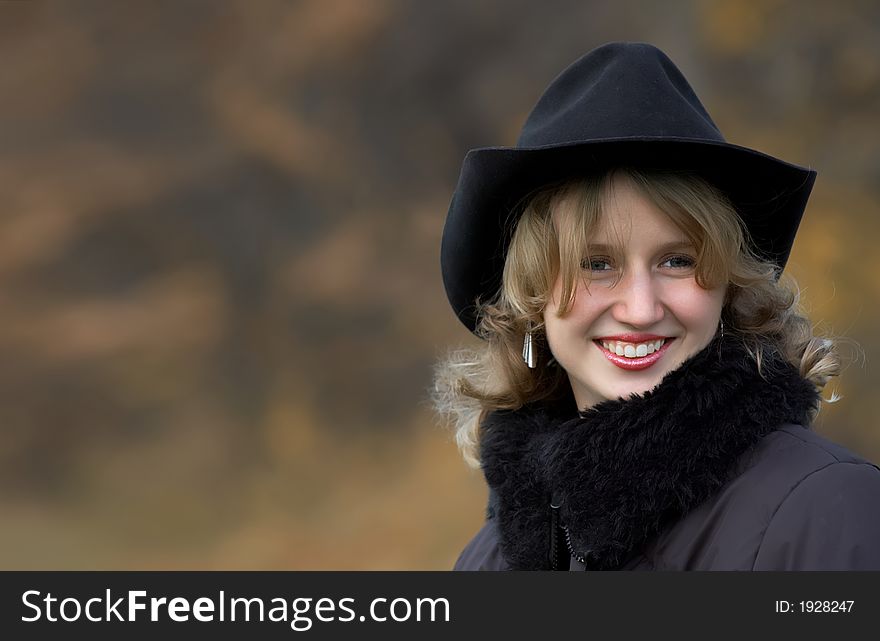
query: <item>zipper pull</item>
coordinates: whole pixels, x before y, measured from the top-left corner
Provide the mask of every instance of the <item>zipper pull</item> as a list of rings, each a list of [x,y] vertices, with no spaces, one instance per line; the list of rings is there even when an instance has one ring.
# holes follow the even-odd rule
[[[560,504],[554,497],[551,501],[550,508],[550,531],[549,554],[549,566],[551,570],[558,571],[568,571],[569,567],[569,557],[565,543],[565,535],[560,516]]]

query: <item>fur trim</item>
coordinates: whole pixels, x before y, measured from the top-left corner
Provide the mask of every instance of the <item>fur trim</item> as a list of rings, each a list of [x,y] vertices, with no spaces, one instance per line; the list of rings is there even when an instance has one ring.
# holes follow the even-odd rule
[[[620,566],[667,526],[716,493],[731,478],[740,457],[762,437],[786,423],[808,425],[810,413],[819,403],[818,391],[779,355],[766,349],[760,375],[754,360],[737,339],[718,339],[670,373],[652,391],[624,400],[606,401],[582,413],[556,405],[533,404],[514,411],[496,411],[488,416],[481,429],[481,463],[490,491],[490,513],[497,519],[501,551],[513,569],[549,569],[550,502],[560,505],[561,520],[568,528],[575,552],[586,558],[587,569],[612,569]]]

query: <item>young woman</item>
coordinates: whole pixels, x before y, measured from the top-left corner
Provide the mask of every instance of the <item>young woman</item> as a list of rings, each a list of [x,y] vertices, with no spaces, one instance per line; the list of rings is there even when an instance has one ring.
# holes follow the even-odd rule
[[[437,367],[437,407],[454,419],[459,446],[469,463],[482,467],[490,490],[486,523],[460,555],[455,569],[545,569],[770,570],[880,569],[880,468],[809,430],[828,380],[840,371],[833,339],[813,335],[811,323],[798,312],[796,290],[780,281],[816,172],[726,142],[682,74],[662,52],[647,44],[611,43],[584,55],[553,81],[530,114],[516,147],[471,150],[466,156],[444,229],[440,258],[449,301],[463,323],[485,341],[482,351],[457,353]]]

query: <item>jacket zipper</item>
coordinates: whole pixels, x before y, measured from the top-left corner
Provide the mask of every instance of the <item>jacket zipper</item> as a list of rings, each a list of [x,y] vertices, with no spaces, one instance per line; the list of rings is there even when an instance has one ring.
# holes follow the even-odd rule
[[[563,551],[565,550],[569,556],[575,559],[583,565],[586,565],[584,556],[578,554],[574,551],[570,533],[568,527],[562,524],[559,513],[561,507],[551,501],[550,546],[550,566],[551,570],[568,570],[567,565],[563,568]]]
[[[568,570],[568,564],[563,565],[563,556],[565,551],[569,557],[574,558],[582,564],[586,565],[584,556],[578,554],[574,551],[569,529],[561,523],[560,514],[560,506],[551,503],[550,554],[550,564],[551,570]]]
[[[571,540],[570,531],[566,525],[561,526],[565,533],[565,538],[568,551],[571,556],[583,565],[586,565],[585,557],[576,553],[573,548]]]

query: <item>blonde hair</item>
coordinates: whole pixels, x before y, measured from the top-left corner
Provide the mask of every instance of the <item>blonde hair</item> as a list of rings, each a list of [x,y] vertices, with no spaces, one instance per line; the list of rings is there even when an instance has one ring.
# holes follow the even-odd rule
[[[761,370],[762,357],[767,349],[777,351],[820,391],[841,369],[834,339],[815,335],[809,321],[800,311],[798,289],[792,278],[779,278],[777,265],[754,254],[740,217],[724,194],[702,178],[686,172],[621,168],[602,174],[545,187],[527,200],[514,230],[507,253],[500,290],[492,300],[478,302],[477,334],[485,340],[480,349],[455,351],[439,363],[435,371],[433,398],[435,408],[453,423],[456,441],[467,463],[478,468],[479,427],[488,412],[500,409],[512,410],[535,401],[566,398],[571,387],[565,370],[553,364],[543,336],[543,313],[556,280],[561,277],[560,316],[570,311],[579,279],[583,279],[584,250],[603,216],[603,204],[617,178],[627,181],[677,225],[696,250],[696,282],[706,289],[728,284],[722,316],[726,332],[741,339]],[[537,344],[538,360],[535,370],[527,367],[522,358],[523,336],[530,330]],[[552,215],[557,211],[563,214],[557,223]]]

